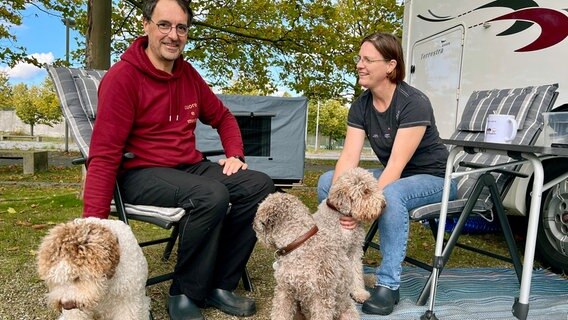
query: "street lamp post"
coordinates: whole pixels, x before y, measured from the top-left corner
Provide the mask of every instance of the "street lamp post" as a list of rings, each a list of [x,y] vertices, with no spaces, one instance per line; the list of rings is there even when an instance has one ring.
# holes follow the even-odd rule
[[[317,105],[316,120],[315,139],[315,151],[317,152],[319,149],[319,144],[318,140],[319,132],[319,125],[320,107],[320,103],[318,100]]]
[[[69,50],[70,36],[70,28],[74,27],[75,25],[75,21],[71,19],[67,18],[63,18],[62,21],[65,25],[66,29],[66,62],[68,67],[70,64]],[[68,124],[67,120],[65,120],[65,152],[69,152],[69,131]]]

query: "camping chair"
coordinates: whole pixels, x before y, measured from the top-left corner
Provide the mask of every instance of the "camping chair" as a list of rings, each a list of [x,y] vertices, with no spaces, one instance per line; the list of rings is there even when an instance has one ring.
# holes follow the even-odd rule
[[[445,245],[442,262],[436,262],[440,271],[447,262],[452,251],[455,246],[512,263],[515,269],[519,283],[522,275],[522,266],[514,239],[502,201],[514,178],[527,178],[527,175],[519,171],[521,167],[518,160],[502,155],[480,154],[463,152],[456,157],[454,167],[458,173],[478,168],[483,168],[507,162],[507,167],[501,166],[488,172],[471,174],[462,177],[458,182],[458,198],[448,203],[448,217],[455,216],[459,217],[451,234]],[[517,134],[512,144],[531,145],[535,143],[542,129],[543,121],[542,113],[548,111],[552,106],[557,95],[557,84],[532,87],[509,89],[476,91],[470,96],[459,124],[451,139],[483,142],[486,118],[488,114],[494,113],[515,115],[519,125]],[[462,244],[457,242],[467,220],[473,214],[498,219],[508,247],[510,258],[487,251]],[[442,203],[435,203],[410,210],[409,215],[411,221],[427,221],[435,239],[437,234],[437,221]],[[376,220],[368,230],[363,247],[365,252],[369,247],[379,249],[379,244],[372,242],[378,228]],[[417,302],[418,305],[424,305],[428,297],[431,277],[425,285]],[[432,265],[406,256],[405,261],[432,272]]]
[[[48,71],[54,83],[61,105],[64,117],[67,121],[83,158],[73,161],[77,163],[85,163],[89,150],[89,145],[97,109],[97,93],[98,85],[105,71],[101,70],[89,70],[48,66]],[[166,244],[162,257],[164,261],[168,260],[179,234],[178,222],[185,213],[185,208],[170,208],[142,205],[131,205],[123,201],[119,187],[115,183],[114,201],[111,207],[111,214],[116,216],[122,221],[128,224],[129,220],[134,220],[153,224],[167,230],[172,230],[169,236],[162,238],[138,243],[142,247],[164,243]],[[167,281],[172,279],[173,272],[151,277],[147,280],[147,286]],[[253,291],[253,286],[246,267],[242,277],[244,290]],[[204,152],[205,156],[219,154],[219,150],[218,151]],[[135,156],[131,154],[124,154],[126,158]]]

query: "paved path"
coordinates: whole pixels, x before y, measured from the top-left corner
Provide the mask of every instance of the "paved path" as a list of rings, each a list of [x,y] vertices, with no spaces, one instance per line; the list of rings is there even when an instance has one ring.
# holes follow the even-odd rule
[[[0,141],[0,149],[9,149],[28,150],[32,149],[39,150],[65,151],[65,143],[42,142],[14,141]],[[71,151],[78,152],[79,150],[76,144],[69,142],[67,151]]]
[[[37,150],[60,151],[66,151],[65,144],[64,143],[44,142],[13,141],[0,141],[0,149],[9,149],[28,150],[32,149]],[[336,160],[339,158],[340,150],[321,150],[316,153],[308,151],[306,153],[306,159],[313,159]],[[376,160],[376,158],[369,150],[365,150],[361,160]],[[67,147],[67,151],[74,152],[79,152],[78,146],[74,143],[69,143]],[[1,165],[3,160],[0,160]]]

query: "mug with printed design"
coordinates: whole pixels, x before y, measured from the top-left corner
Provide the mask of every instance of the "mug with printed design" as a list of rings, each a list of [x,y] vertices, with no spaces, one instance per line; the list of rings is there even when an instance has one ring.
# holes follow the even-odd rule
[[[487,118],[484,139],[485,142],[500,143],[510,144],[516,136],[518,127],[518,123],[513,115],[491,114]]]

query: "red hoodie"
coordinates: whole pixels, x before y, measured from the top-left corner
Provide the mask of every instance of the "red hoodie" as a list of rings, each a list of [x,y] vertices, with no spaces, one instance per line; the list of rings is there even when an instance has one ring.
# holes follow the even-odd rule
[[[243,144],[239,128],[235,118],[216,96],[194,68],[180,56],[175,62],[172,75],[154,67],[144,51],[148,43],[148,37],[139,37],[123,54],[120,61],[113,65],[102,79],[99,87],[97,113],[88,158],[88,172],[85,187],[83,217],[108,218],[116,176],[122,171],[135,168],[150,167],[174,167],[181,164],[193,164],[202,160],[202,153],[196,149],[194,133],[197,119],[218,130],[226,156],[243,156]],[[133,152],[135,158],[122,161],[122,155],[127,152]]]

